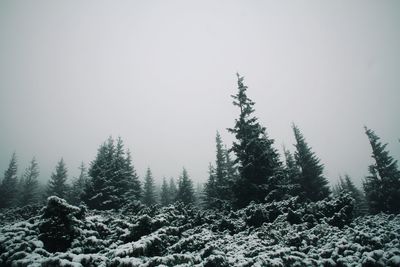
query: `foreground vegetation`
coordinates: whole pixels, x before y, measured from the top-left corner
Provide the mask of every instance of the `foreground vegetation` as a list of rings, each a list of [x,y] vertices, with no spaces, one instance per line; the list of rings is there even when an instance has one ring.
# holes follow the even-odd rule
[[[352,221],[352,199],[346,194],[338,198],[302,205],[296,197],[285,201],[262,204],[253,203],[243,209],[221,212],[210,210],[203,211],[179,203],[161,208],[156,206],[145,207],[138,203],[124,207],[119,211],[96,211],[70,205],[60,198],[50,197],[46,207],[28,206],[22,209],[5,210],[0,216],[2,224],[0,230],[0,266],[7,266],[255,266],[400,266],[400,216],[382,214],[360,217]]]

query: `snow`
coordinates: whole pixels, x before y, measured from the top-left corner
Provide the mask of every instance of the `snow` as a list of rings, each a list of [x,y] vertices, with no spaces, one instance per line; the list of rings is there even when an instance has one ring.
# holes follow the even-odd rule
[[[8,212],[1,213],[0,217],[6,219],[6,223],[0,225],[0,266],[181,266],[400,266],[400,215],[392,215],[380,214],[372,216],[366,216],[338,225],[329,220],[337,211],[319,218],[300,206],[291,201],[268,204],[255,204],[244,209],[231,212],[199,211],[194,208],[181,205],[150,209],[146,208],[132,213],[111,211],[89,211],[86,217],[73,218],[70,225],[77,230],[70,245],[66,251],[50,252],[46,250],[46,244],[39,239],[40,234],[39,227],[49,217],[43,217],[44,209],[38,209],[31,220],[13,216]],[[301,220],[291,224],[288,220],[289,207],[300,216]],[[74,214],[80,210],[58,199],[52,204],[64,206]],[[313,215],[316,222],[311,224],[302,218]],[[317,209],[324,209],[324,203],[319,203]],[[308,209],[312,213],[318,210]],[[278,215],[271,216],[271,212]]]

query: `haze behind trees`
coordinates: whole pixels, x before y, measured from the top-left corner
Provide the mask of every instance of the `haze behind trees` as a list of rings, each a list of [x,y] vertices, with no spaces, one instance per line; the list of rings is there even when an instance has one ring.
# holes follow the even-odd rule
[[[2,0],[0,4],[0,59],[0,118],[1,126],[0,151],[0,172],[7,168],[11,154],[15,151],[22,170],[34,156],[40,165],[39,181],[46,183],[61,156],[67,164],[69,176],[79,176],[79,166],[82,160],[88,166],[96,155],[96,149],[110,135],[123,138],[126,147],[131,150],[137,172],[142,176],[150,165],[156,179],[178,177],[182,166],[186,167],[195,183],[206,181],[208,174],[203,162],[213,161],[213,142],[217,129],[225,143],[230,148],[234,137],[225,130],[238,115],[228,95],[234,94],[235,80],[231,76],[238,71],[246,77],[246,82],[257,105],[256,115],[275,141],[276,149],[281,152],[282,144],[291,149],[294,139],[290,125],[294,121],[325,164],[325,172],[328,178],[349,174],[358,186],[368,171],[363,167],[369,163],[368,142],[360,129],[365,125],[375,129],[395,158],[400,158],[400,127],[397,122],[400,76],[400,26],[400,1],[310,1],[293,3],[289,1],[210,1],[123,1],[116,4],[110,1],[62,1],[40,0],[28,3],[16,0]],[[337,152],[345,150],[345,154],[339,156]]]
[[[48,182],[47,189],[42,201],[48,196],[56,196],[67,199],[71,202],[79,202],[93,209],[106,210],[112,209],[116,210],[131,205],[140,207],[140,205],[153,206],[160,201],[163,206],[179,201],[184,205],[195,205],[210,209],[221,209],[242,208],[252,203],[266,203],[285,200],[295,197],[299,202],[315,202],[329,198],[332,194],[328,181],[324,174],[324,166],[308,144],[298,126],[292,125],[296,141],[294,153],[284,148],[285,165],[281,156],[274,146],[274,140],[268,137],[267,129],[259,123],[258,118],[254,116],[255,104],[247,95],[247,87],[244,83],[244,78],[237,74],[238,94],[232,95],[233,103],[240,111],[239,118],[235,120],[234,127],[227,129],[235,135],[236,140],[230,150],[225,147],[218,132],[216,136],[216,157],[215,166],[209,164],[209,178],[204,187],[198,186],[196,192],[187,170],[183,167],[176,189],[172,178],[168,187],[165,177],[157,198],[152,171],[148,168],[142,185],[132,163],[129,150],[125,150],[123,142],[120,137],[115,140],[111,137],[99,147],[97,155],[90,165],[88,176],[84,173],[86,169],[81,165],[81,174],[71,185],[67,184],[67,169],[63,159],[59,161]],[[364,193],[355,186],[350,176],[346,175],[344,181],[340,176],[338,184],[333,188],[334,194],[340,197],[344,194],[350,194],[355,202],[354,214],[358,216],[368,213],[375,214],[381,212],[400,214],[400,172],[396,161],[386,149],[387,144],[383,144],[373,130],[363,127],[371,145],[373,162],[368,168],[370,175],[365,177],[363,185]],[[33,198],[36,194],[37,163],[34,158],[18,184],[16,154],[13,153],[0,187],[0,209],[40,203],[39,197]],[[79,183],[83,184],[83,189],[75,187]],[[229,156],[232,151],[234,159]]]

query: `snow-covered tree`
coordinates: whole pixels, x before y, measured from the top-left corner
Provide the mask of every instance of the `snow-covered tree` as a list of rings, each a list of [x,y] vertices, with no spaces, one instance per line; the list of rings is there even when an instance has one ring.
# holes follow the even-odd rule
[[[364,215],[368,212],[368,208],[365,197],[361,190],[358,189],[353,182],[351,178],[348,174],[344,174],[344,178],[340,175],[338,183],[334,186],[333,191],[334,195],[338,196],[342,193],[348,193],[354,200],[355,201],[354,206],[354,216],[360,216]]]
[[[19,194],[18,201],[19,206],[23,206],[36,203],[39,199],[38,198],[38,183],[39,171],[38,164],[35,158],[33,158],[30,163],[30,164],[26,169],[21,179],[20,190]]]
[[[188,174],[185,168],[183,168],[182,174],[179,178],[176,200],[184,203],[185,204],[193,204],[195,201],[194,191],[193,184],[192,180],[190,179]]]
[[[12,206],[15,204],[15,200],[17,191],[17,185],[18,181],[17,174],[17,160],[15,151],[12,155],[12,156],[7,169],[4,174],[4,177],[1,184],[0,189],[0,208],[7,208]]]
[[[253,115],[254,111],[254,102],[248,98],[246,93],[247,89],[243,82],[243,77],[238,76],[238,90],[237,94],[232,96],[234,100],[232,103],[240,109],[240,113],[239,118],[235,120],[235,126],[228,130],[235,135],[236,139],[231,149],[236,155],[236,162],[238,165],[238,169],[240,176],[235,182],[233,189],[236,207],[245,207],[250,201],[263,202],[270,193],[275,190],[280,181],[276,174],[281,168],[281,163],[279,159],[279,155],[273,146],[274,140],[268,137],[266,132],[266,128],[260,125],[257,118]]]
[[[47,186],[47,196],[56,196],[60,198],[66,198],[69,189],[66,183],[67,179],[67,169],[65,164],[63,158],[61,158],[56,167],[55,172],[53,172]]]
[[[147,205],[148,206],[154,205],[156,202],[155,190],[154,181],[150,168],[147,168],[147,169],[144,182],[143,191],[143,204]]]
[[[128,150],[126,154],[125,165],[124,170],[125,168],[125,172],[128,190],[125,193],[125,199],[126,199],[132,202],[133,201],[137,201],[141,199],[142,193],[141,183],[135,169],[134,168],[132,162],[131,154],[129,150]]]
[[[385,212],[390,213],[400,213],[400,173],[397,165],[397,161],[392,158],[386,148],[387,144],[382,144],[379,137],[375,133],[374,131],[365,127],[365,132],[369,140],[372,150],[372,158],[374,159],[374,163],[369,166],[370,175],[365,178],[364,185],[364,189],[370,210],[373,213]]]
[[[320,162],[320,160],[311,149],[297,126],[293,124],[293,130],[296,141],[295,147],[296,149],[295,153],[295,157],[296,163],[300,171],[298,182],[300,186],[300,197],[305,200],[309,200],[314,201],[322,200],[330,195],[330,190],[327,179],[323,175],[324,166]]]
[[[129,151],[125,154],[123,142],[121,138],[118,138],[116,145],[113,138],[109,137],[107,141],[102,144],[99,149],[95,159],[91,164],[89,171],[89,180],[86,184],[82,197],[85,202],[90,208],[99,209],[117,209],[121,207],[125,204],[140,198],[141,190],[141,186],[131,161],[131,157]]]

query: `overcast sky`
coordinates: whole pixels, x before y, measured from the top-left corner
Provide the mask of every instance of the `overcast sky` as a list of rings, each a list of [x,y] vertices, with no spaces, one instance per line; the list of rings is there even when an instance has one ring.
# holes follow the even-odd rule
[[[290,124],[294,122],[299,126],[308,142],[324,164],[326,176],[334,183],[339,174],[347,173],[359,182],[367,173],[371,151],[362,126],[371,127],[385,141],[395,159],[400,159],[400,104],[400,1],[217,1],[213,0],[191,1],[30,1],[0,0],[0,170],[2,176],[13,151],[17,152],[20,174],[34,155],[38,160],[43,182],[48,179],[58,160],[63,156],[71,176],[77,175],[79,163],[93,160],[100,144],[110,135],[121,136],[132,153],[135,168],[142,178],[148,165],[156,178],[178,176],[185,165],[194,181],[207,180],[208,163],[215,160],[215,134],[218,129],[229,147],[234,139],[226,130],[238,115],[229,95],[236,93],[236,71],[245,76],[245,83],[249,86],[248,95],[255,103],[256,115],[275,141],[275,147],[280,150],[283,143],[292,151],[294,140]]]

